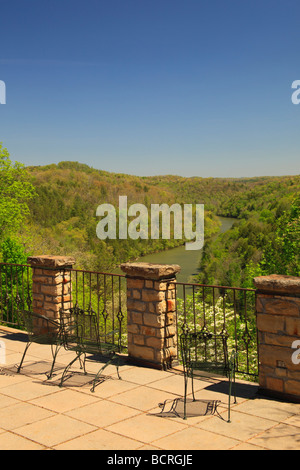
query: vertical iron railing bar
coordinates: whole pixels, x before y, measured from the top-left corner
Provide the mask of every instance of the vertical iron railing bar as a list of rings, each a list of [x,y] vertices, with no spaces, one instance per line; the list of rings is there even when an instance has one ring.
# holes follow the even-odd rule
[[[1,295],[1,299],[0,308],[1,306],[0,313],[0,317],[2,323],[3,321],[3,314],[4,316],[3,309],[3,288],[2,283],[3,285],[2,269],[2,265],[0,263],[0,281],[1,285],[0,283],[1,290],[0,295]]]
[[[234,327],[235,345],[235,350],[237,354],[238,352],[238,348],[237,335],[237,319],[236,302],[236,292],[234,289],[233,294],[233,298],[234,316]],[[236,366],[238,369],[238,365],[239,359],[238,354],[236,356]]]
[[[89,313],[92,313],[92,275],[93,274],[89,273]]]
[[[76,270],[75,274],[76,290],[76,308],[78,308],[78,274]]]
[[[120,343],[121,348],[122,346],[122,342],[121,344],[122,338],[122,321],[124,317],[122,311],[122,306],[121,289],[121,276],[119,276],[119,296],[119,304],[117,317],[119,322],[119,327],[120,333],[119,332]]]
[[[10,315],[11,315],[10,319],[10,323],[13,323],[14,313],[14,308],[13,303],[14,305],[13,299],[14,301],[13,290],[13,280],[12,265],[10,265]]]
[[[257,322],[257,312],[256,308],[257,302],[257,291],[255,291],[254,299],[255,311],[255,316],[256,334],[256,345],[258,345],[259,344]],[[257,346],[257,365],[256,363],[257,370],[258,375],[259,373],[259,366],[260,362],[259,355],[259,349]]]
[[[82,292],[83,290],[83,309],[85,312],[85,272],[83,272],[82,275],[82,279],[83,287]]]
[[[99,274],[98,272],[96,276],[97,286],[97,317],[99,328],[100,326],[100,291],[99,278]]]
[[[111,275],[112,294],[112,300],[111,298],[112,306],[112,331],[116,330],[115,329],[115,312],[114,295],[114,277],[115,276]],[[113,332],[113,336],[112,340],[114,344],[115,341],[115,337]]]
[[[32,306],[32,295],[30,293],[30,289],[29,272],[29,266],[27,266],[27,296],[26,300],[28,309],[30,309]],[[32,274],[32,271],[31,272]],[[25,305],[24,306],[25,308]]]
[[[104,320],[104,329],[105,339],[106,341],[107,325],[107,297],[106,299],[107,291],[106,278],[106,274],[104,274],[104,308],[103,312]]]
[[[213,321],[214,335],[216,335],[217,331],[216,318],[216,314],[215,297],[215,287],[213,287],[212,290],[212,294],[213,310]],[[214,352],[216,358],[217,356],[217,340],[215,336],[214,341]]]
[[[5,295],[6,311],[6,321],[9,322],[9,307],[8,303],[9,299],[8,288],[8,274],[6,270],[6,274],[5,279],[6,283],[5,287],[6,287]]]
[[[247,373],[249,373],[249,343],[248,339],[249,339],[248,333],[248,329],[247,320],[248,322],[247,313],[247,299],[246,290],[244,293],[244,299],[245,317],[245,339],[247,336],[247,341],[245,341],[246,345],[246,355],[247,369]]]
[[[23,310],[25,310],[25,306],[24,297],[25,299],[24,292],[24,269],[22,269],[22,306]]]
[[[194,326],[194,330],[195,332],[197,328],[196,325],[196,316],[195,299],[195,286],[192,286],[192,290],[193,302],[193,316]]]
[[[207,326],[206,317],[205,300],[205,286],[202,286],[202,300],[203,318],[204,328],[206,331]],[[207,344],[205,340],[204,346],[204,350],[205,360],[207,360],[208,351],[207,350]],[[197,350],[197,345],[195,345],[195,346]]]
[[[18,269],[16,266],[15,270],[15,274],[16,290],[16,295],[15,299],[16,303],[16,314],[15,312],[16,318],[16,323],[19,324],[19,305],[20,305],[19,301],[20,297],[19,292],[19,276]],[[13,319],[14,321],[14,318]]]
[[[202,296],[203,316],[204,328],[206,328],[206,318],[205,301],[205,288],[203,285],[202,290]]]
[[[175,281],[175,323],[176,337],[179,338],[178,323],[178,315],[177,298],[177,284]],[[178,339],[177,341],[177,358],[179,358],[180,352],[180,345]]]
[[[184,327],[187,328],[187,324],[186,311],[186,290],[185,292],[186,287],[184,284],[183,289],[183,293],[184,309]]]

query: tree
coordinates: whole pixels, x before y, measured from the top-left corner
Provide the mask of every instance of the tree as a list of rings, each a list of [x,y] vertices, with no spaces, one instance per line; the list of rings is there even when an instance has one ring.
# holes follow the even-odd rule
[[[35,194],[34,186],[30,183],[28,174],[23,164],[17,162],[13,163],[10,159],[7,149],[3,148],[2,143],[0,143],[0,231],[0,240],[3,240],[15,233],[20,227],[25,218],[29,213],[29,209],[27,203]]]
[[[273,273],[300,276],[300,196],[294,198],[292,203],[290,209],[285,211],[282,215],[276,222],[276,229],[274,239],[275,240],[266,247],[261,264],[264,271],[268,274]]]

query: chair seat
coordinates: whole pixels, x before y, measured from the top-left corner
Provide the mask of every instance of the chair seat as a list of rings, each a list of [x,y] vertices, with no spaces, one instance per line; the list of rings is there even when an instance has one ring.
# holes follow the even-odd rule
[[[209,372],[218,374],[225,375],[228,370],[224,363],[212,362],[192,361],[189,364],[192,369],[205,372]]]
[[[94,341],[84,340],[79,346],[84,352],[92,354],[96,354],[97,353],[102,354],[106,354],[113,353],[117,351],[117,346],[111,343],[102,342],[98,343],[92,342]]]

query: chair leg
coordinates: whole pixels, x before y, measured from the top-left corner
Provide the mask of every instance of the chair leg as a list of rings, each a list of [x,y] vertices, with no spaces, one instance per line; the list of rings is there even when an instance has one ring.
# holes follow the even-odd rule
[[[231,401],[232,390],[232,386],[233,384],[234,396],[234,403],[236,403],[236,398],[235,379],[235,373],[234,369],[233,369],[229,371],[229,389],[228,408],[228,423],[232,422],[231,421],[230,411]]]
[[[54,346],[55,345],[51,345],[52,356],[53,358],[51,369],[49,373],[45,375],[47,375],[47,379],[50,379],[52,377],[56,360],[58,353],[61,347],[61,345],[57,344],[54,349]]]
[[[22,367],[23,362],[28,349],[31,344],[31,342],[28,342],[26,345],[21,361],[17,369],[17,373],[19,373]]]
[[[116,366],[118,378],[120,380],[122,380],[122,378],[119,373],[119,359],[117,356],[117,362]]]
[[[232,384],[231,381],[231,377],[229,380],[229,386],[228,403],[228,418],[227,422],[230,423],[231,421],[230,411],[231,399],[231,388]]]
[[[187,419],[186,412],[186,403],[187,395],[188,377],[188,371],[186,370],[184,370],[184,415],[183,419],[185,420]]]
[[[105,364],[100,369],[96,375],[93,381],[92,385],[91,392],[94,392],[95,386],[96,388],[96,383],[98,380],[98,379],[102,373],[105,368],[113,362],[114,358],[114,357],[111,359]],[[117,370],[118,372],[118,368],[117,366]],[[120,375],[119,378],[120,380]]]
[[[191,372],[192,384],[192,391],[193,401],[197,400],[195,399],[194,386],[194,377],[193,368],[191,368]]]
[[[63,372],[59,386],[62,387],[63,382],[65,378],[67,372],[70,368],[76,361],[77,360],[81,361],[81,354],[82,356],[83,352],[76,352],[76,356],[66,367]]]

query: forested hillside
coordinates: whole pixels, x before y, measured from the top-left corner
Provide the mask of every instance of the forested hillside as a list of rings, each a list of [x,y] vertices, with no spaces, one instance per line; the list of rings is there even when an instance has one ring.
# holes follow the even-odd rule
[[[253,287],[252,278],[258,275],[265,275],[274,273],[300,276],[300,176],[260,179],[246,184],[245,189],[237,194],[226,194],[219,211],[225,216],[237,217],[237,221],[229,231],[208,241],[205,246],[199,278],[199,282],[236,286]]]
[[[199,282],[239,286],[252,286],[253,275],[276,273],[300,275],[299,249],[300,231],[300,176],[247,178],[235,179],[167,176],[143,177],[112,173],[94,169],[84,164],[71,162],[24,168],[18,164],[13,165],[6,150],[0,146],[0,190],[1,194],[0,215],[1,219],[0,254],[3,260],[24,261],[29,254],[73,255],[76,259],[76,268],[105,271],[113,269],[122,262],[135,259],[145,254],[164,250],[182,244],[183,240],[130,240],[99,240],[96,235],[96,227],[99,220],[96,216],[97,205],[108,203],[118,208],[119,196],[128,196],[128,206],[134,203],[143,203],[150,210],[151,203],[205,204],[205,245]],[[230,230],[220,236],[217,215],[235,217],[237,221]]]
[[[100,219],[95,216],[98,205],[105,203],[112,204],[118,212],[119,196],[127,196],[129,206],[135,203],[142,203],[148,208],[149,216],[151,204],[191,203],[204,202],[197,200],[197,193],[187,198],[185,193],[177,194],[181,183],[173,184],[173,177],[163,177],[164,184],[158,179],[111,173],[93,169],[85,165],[75,162],[62,162],[57,165],[49,165],[41,167],[28,167],[30,179],[35,188],[37,195],[28,203],[31,215],[23,235],[28,250],[37,253],[47,253],[73,255],[77,261],[77,265],[83,268],[97,270],[110,270],[122,262],[135,259],[145,254],[165,250],[183,243],[183,240],[169,239],[150,240],[150,234],[148,240],[133,240],[129,238],[125,240],[99,240],[96,235],[96,226]],[[212,235],[218,232],[219,224],[214,210],[205,209],[205,236],[208,240]]]

